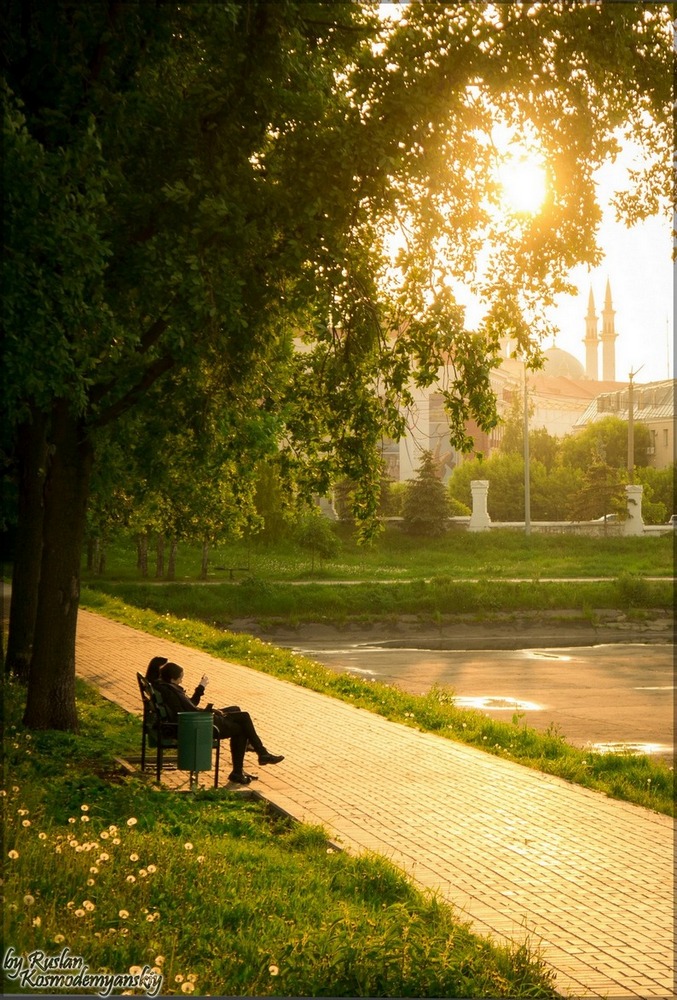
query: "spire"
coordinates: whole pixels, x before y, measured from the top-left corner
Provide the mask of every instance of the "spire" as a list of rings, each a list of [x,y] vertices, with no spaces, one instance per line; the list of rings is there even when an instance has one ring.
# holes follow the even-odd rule
[[[602,313],[602,330],[601,334],[603,379],[607,381],[615,381],[615,342],[617,335],[615,328],[615,312],[612,305],[610,281],[607,277],[605,296],[605,304]]]
[[[598,343],[597,318],[594,301],[592,286],[590,289],[588,303],[588,310],[585,321],[586,329],[586,334],[583,341],[586,351],[586,361],[585,368],[586,378],[597,381],[598,377]]]

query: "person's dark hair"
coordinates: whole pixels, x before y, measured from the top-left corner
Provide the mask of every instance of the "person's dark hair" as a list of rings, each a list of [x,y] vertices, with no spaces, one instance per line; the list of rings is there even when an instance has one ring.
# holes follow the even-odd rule
[[[183,669],[178,664],[171,662],[165,662],[160,669],[160,679],[165,682],[169,683],[180,679],[183,674]]]
[[[146,678],[151,684],[160,679],[160,668],[168,662],[167,657],[157,656],[151,659],[146,670]]]

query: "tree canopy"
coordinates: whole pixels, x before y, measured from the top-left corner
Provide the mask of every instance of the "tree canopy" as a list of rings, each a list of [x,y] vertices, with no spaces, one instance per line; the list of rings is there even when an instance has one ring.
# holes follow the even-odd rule
[[[671,38],[669,5],[599,2],[409,4],[398,21],[382,20],[376,3],[232,2],[193,4],[9,0],[3,12],[3,446],[16,471],[19,499],[8,666],[29,676],[26,724],[67,728],[76,725],[73,682],[80,557],[91,475],[101,432],[135,412],[148,413],[149,398],[179,384],[186,400],[199,399],[193,388],[207,377],[235,413],[243,400],[267,418],[261,425],[298,481],[319,490],[339,471],[356,481],[355,510],[364,524],[374,523],[380,477],[376,444],[384,433],[397,436],[412,383],[431,384],[444,360],[454,362],[445,394],[454,443],[468,448],[467,419],[487,429],[497,421],[489,380],[501,334],[509,332],[533,355],[530,313],[567,285],[563,276],[574,263],[597,261],[594,169],[617,151],[619,130],[640,142],[652,159],[649,172],[621,206],[627,216],[651,213],[668,186]],[[547,203],[535,216],[507,217],[499,212],[492,127],[499,121],[542,150],[549,177]],[[490,309],[482,330],[466,330],[453,283],[473,283]],[[403,245],[394,262],[388,237],[397,230]],[[158,448],[174,429],[157,419]]]

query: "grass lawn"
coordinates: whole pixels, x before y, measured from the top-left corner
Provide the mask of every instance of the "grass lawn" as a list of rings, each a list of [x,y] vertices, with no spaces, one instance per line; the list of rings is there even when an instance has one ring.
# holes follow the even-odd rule
[[[334,849],[321,828],[297,824],[270,811],[263,804],[222,789],[185,794],[155,789],[141,778],[127,776],[115,769],[114,756],[140,741],[140,723],[78,681],[77,692],[81,733],[29,732],[22,728],[23,690],[5,680],[4,781],[2,791],[4,826],[4,943],[20,957],[38,951],[56,957],[66,949],[85,963],[91,976],[145,976],[145,988],[130,990],[137,994],[268,996],[556,997],[551,974],[525,945],[504,949],[472,934],[450,907],[417,890],[398,870],[377,855],[354,857]],[[4,992],[54,995],[54,989],[30,974],[23,983],[3,970]]]

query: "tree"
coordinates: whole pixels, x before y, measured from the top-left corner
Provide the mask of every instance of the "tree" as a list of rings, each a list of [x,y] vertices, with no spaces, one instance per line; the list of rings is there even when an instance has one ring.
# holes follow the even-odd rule
[[[311,552],[311,573],[315,572],[315,558],[326,559],[336,555],[340,547],[340,543],[329,522],[315,506],[300,516],[294,530],[294,536],[300,545]]]
[[[424,450],[417,472],[417,478],[408,482],[402,506],[403,529],[409,534],[431,537],[437,537],[445,533],[450,510],[445,488],[438,475],[432,453]]]
[[[563,464],[584,470],[594,461],[603,461],[616,468],[623,469],[627,468],[628,452],[628,422],[614,416],[608,416],[591,424],[579,432],[566,436],[562,441],[560,447],[560,458]],[[635,465],[641,467],[648,465],[648,448],[651,443],[650,432],[645,424],[639,422],[634,425],[634,451]]]
[[[281,442],[283,462],[305,492],[322,490],[341,473],[356,480],[355,515],[365,526],[376,522],[379,437],[400,434],[411,372],[418,385],[432,384],[443,361],[453,358],[453,375],[445,392],[453,442],[468,449],[467,419],[488,430],[497,419],[488,379],[506,321],[528,350],[530,328],[523,310],[566,287],[560,276],[580,260],[595,263],[593,171],[615,148],[614,130],[621,125],[658,158],[669,145],[670,18],[663,5],[598,3],[411,5],[396,27],[385,26],[374,4],[227,2],[216,4],[47,3],[9,0],[3,18],[3,182],[4,204],[2,416],[19,491],[10,635],[17,638],[9,666],[30,665],[25,724],[35,727],[75,728],[74,657],[81,552],[98,437],[179,372],[183,386],[211,371],[237,409],[238,391],[258,373],[260,411],[274,415],[267,430]],[[542,141],[552,178],[550,201],[539,218],[503,220],[496,214],[490,131],[499,119]],[[480,288],[493,307],[481,332],[467,331],[447,278],[464,280],[481,254],[490,261]],[[401,222],[409,238],[393,272],[383,238]],[[639,184],[625,211],[652,212],[656,197]],[[292,335],[304,334],[306,351],[290,356]]]
[[[592,519],[612,514],[624,516],[623,489],[626,480],[623,471],[599,459],[594,459],[583,473],[583,480],[580,490],[572,500],[571,509],[571,517],[578,519]]]

